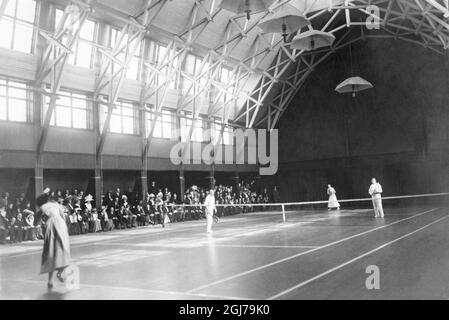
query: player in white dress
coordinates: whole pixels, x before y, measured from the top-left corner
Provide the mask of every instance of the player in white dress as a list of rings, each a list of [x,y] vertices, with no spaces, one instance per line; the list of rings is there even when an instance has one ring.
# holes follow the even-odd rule
[[[328,183],[327,193],[329,197],[328,202],[328,210],[336,209],[338,210],[340,209],[340,205],[337,199],[336,194],[336,190],[329,184]]]

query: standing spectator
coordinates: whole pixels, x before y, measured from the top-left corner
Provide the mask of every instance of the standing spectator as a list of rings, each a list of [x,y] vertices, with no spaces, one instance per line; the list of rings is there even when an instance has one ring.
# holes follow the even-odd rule
[[[274,185],[273,192],[273,202],[275,203],[279,203],[280,201],[280,197],[279,192],[276,185],[275,187]]]
[[[156,213],[158,216],[159,220],[162,225],[163,228],[165,228],[165,225],[167,212],[163,198],[163,194],[164,193],[160,192],[157,194],[156,201]]]
[[[121,192],[120,188],[116,188],[116,190],[112,197],[113,197],[114,201],[118,201],[116,200],[120,201],[122,195]]]
[[[114,205],[114,199],[112,195],[112,191],[108,191],[104,197],[102,203],[102,205],[108,207],[108,208]]]
[[[157,194],[158,191],[157,188],[155,181],[152,181],[148,191],[151,194]]]

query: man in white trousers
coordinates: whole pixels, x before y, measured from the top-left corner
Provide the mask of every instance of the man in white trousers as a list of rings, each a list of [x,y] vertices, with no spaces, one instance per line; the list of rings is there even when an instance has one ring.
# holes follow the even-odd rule
[[[375,178],[371,178],[371,185],[368,192],[371,196],[374,209],[375,217],[378,218],[383,218],[384,214],[382,204],[382,200],[381,195],[383,191],[381,185],[377,182]]]
[[[214,189],[210,189],[210,191],[206,198],[204,203],[205,207],[206,216],[207,224],[207,233],[213,233],[212,229],[213,217],[217,210],[215,204]]]

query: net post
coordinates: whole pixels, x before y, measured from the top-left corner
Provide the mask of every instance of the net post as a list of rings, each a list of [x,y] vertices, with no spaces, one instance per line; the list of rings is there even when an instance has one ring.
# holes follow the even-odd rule
[[[283,222],[285,223],[286,222],[285,211],[285,205],[284,204],[280,205],[282,206],[282,212]]]

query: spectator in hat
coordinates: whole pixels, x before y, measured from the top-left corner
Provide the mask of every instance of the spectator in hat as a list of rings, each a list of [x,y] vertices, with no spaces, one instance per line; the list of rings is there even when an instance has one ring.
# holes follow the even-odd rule
[[[93,196],[90,194],[89,194],[84,198],[85,204],[86,205],[84,205],[86,209],[90,212],[92,211],[93,205],[92,207]]]
[[[37,240],[38,231],[36,230],[41,227],[39,226],[35,226],[34,212],[30,210],[30,204],[29,201],[26,205],[26,207],[23,211],[23,215],[25,218],[24,217],[26,231],[25,240],[28,240],[33,241]]]

